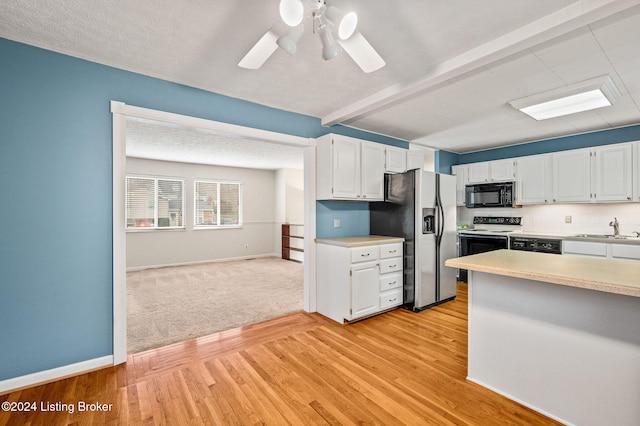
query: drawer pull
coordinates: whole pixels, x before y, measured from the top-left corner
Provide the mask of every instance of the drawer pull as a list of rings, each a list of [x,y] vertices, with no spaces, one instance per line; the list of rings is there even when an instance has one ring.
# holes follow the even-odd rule
[[[366,257],[370,256],[370,253],[365,253],[367,254],[361,254],[361,257]]]
[[[392,298],[394,299],[390,299],[387,301],[392,302],[393,302],[397,300],[397,297]]]
[[[389,250],[388,253],[395,253],[398,251],[396,250]]]
[[[391,286],[395,285],[397,282],[398,281],[392,281],[394,282],[389,282],[388,285]]]
[[[395,268],[397,266],[395,263],[394,265],[390,265],[387,267],[391,268]]]

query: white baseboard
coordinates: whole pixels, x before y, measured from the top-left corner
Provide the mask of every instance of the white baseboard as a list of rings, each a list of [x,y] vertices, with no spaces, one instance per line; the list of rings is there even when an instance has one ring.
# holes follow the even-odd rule
[[[76,375],[109,366],[113,366],[114,362],[113,356],[111,355],[89,360],[52,369],[38,372],[18,377],[0,381],[0,394],[6,393],[23,388],[45,383]]]
[[[281,254],[277,253],[273,253],[269,254],[251,255],[230,258],[214,259],[198,261],[154,265],[131,267],[127,267],[126,270],[128,272],[139,271],[148,269],[152,269],[168,267],[183,266],[211,263],[226,262],[231,261],[253,259],[257,258],[276,257],[281,257]]]
[[[468,380],[481,386],[505,397],[522,405],[531,409],[563,424],[569,426],[576,426],[573,424],[568,422],[564,419],[558,417],[529,403],[513,396],[503,391],[490,386],[483,382],[467,376],[467,380]]]

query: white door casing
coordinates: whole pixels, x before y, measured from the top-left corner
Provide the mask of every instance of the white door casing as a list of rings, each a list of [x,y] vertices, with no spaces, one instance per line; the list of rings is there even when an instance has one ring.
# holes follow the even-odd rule
[[[122,102],[111,101],[112,123],[113,186],[112,190],[113,200],[113,332],[113,364],[117,365],[127,361],[126,333],[126,244],[125,211],[126,122],[128,117],[147,119],[167,123],[206,129],[265,142],[304,148],[304,208],[305,222],[304,255],[304,310],[308,312],[316,312],[315,283],[315,186],[315,140],[307,138],[198,118],[128,105]]]

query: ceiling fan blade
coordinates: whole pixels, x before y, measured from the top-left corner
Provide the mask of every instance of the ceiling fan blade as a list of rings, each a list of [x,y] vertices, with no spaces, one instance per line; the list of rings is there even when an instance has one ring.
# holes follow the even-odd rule
[[[354,61],[366,74],[377,70],[383,67],[386,63],[371,45],[359,31],[356,31],[348,40],[338,40],[339,43]]]
[[[238,64],[239,67],[250,69],[259,69],[274,52],[278,47],[277,43],[276,43],[279,36],[274,32],[272,28],[267,31],[241,60]]]

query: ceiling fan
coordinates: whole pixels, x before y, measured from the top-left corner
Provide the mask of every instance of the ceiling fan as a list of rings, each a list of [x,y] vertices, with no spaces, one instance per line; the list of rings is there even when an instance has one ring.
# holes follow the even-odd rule
[[[259,69],[279,47],[290,55],[295,55],[298,42],[304,33],[304,18],[311,22],[312,32],[318,34],[322,44],[322,59],[327,60],[333,59],[344,50],[365,73],[376,71],[384,66],[385,62],[365,38],[357,29],[357,15],[354,11],[343,12],[334,6],[327,6],[326,0],[280,0],[279,10],[282,23],[278,22],[268,30],[243,58],[237,65],[249,69]]]

